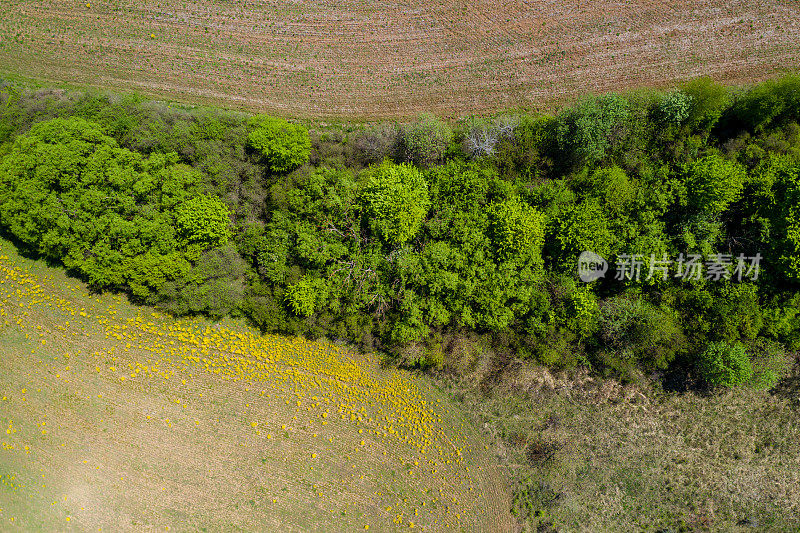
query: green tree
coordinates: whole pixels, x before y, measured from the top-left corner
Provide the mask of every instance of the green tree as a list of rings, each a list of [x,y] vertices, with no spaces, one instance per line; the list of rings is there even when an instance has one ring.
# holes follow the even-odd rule
[[[607,363],[615,359],[626,362],[645,371],[651,371],[657,368],[665,368],[675,357],[677,353],[686,348],[686,341],[677,319],[676,314],[670,310],[656,307],[640,298],[632,296],[618,296],[605,300],[600,307],[600,332],[601,348],[608,353]]]
[[[176,209],[175,222],[179,237],[184,244],[198,244],[205,249],[219,247],[227,244],[231,236],[230,227],[230,216],[228,208],[217,196],[198,195],[183,202]]]
[[[691,96],[680,91],[672,91],[663,95],[657,109],[658,113],[658,118],[667,125],[678,126],[684,123],[689,117],[691,110],[693,100]]]
[[[507,261],[511,260],[523,263],[541,263],[541,249],[544,242],[546,216],[530,206],[515,195],[514,197],[489,207],[489,215],[491,222],[491,230],[499,256]]]
[[[250,120],[249,124],[252,129],[248,136],[248,144],[260,154],[273,173],[285,173],[307,162],[310,156],[311,144],[308,130],[302,126],[290,123],[282,119],[266,116],[257,116]]]
[[[289,286],[287,291],[286,300],[293,312],[297,315],[306,317],[310,316],[322,305],[323,305],[329,294],[329,289],[324,280],[317,278],[304,277],[303,279]]]
[[[685,171],[687,187],[691,204],[699,210],[715,214],[723,213],[729,205],[739,198],[747,178],[747,172],[740,164],[734,161],[730,161],[717,154],[711,154],[686,165]]]
[[[711,78],[703,77],[688,81],[680,90],[691,99],[691,104],[686,122],[689,126],[697,130],[708,131],[716,124],[729,102],[728,92],[724,86],[715,83]]]
[[[618,130],[630,116],[629,104],[623,97],[613,94],[609,94],[583,100],[573,107],[568,108],[557,116],[557,138],[560,146],[580,161],[595,162],[602,160],[614,143],[614,138],[618,136]]]
[[[361,202],[365,213],[374,232],[388,242],[394,244],[403,244],[416,235],[430,207],[429,193],[427,183],[419,170],[408,164],[396,164],[386,161],[380,165],[372,168],[368,172],[368,181],[361,195]]]
[[[553,247],[552,254],[559,268],[563,271],[575,272],[579,255],[584,251],[593,251],[608,260],[615,249],[616,240],[609,227],[608,217],[597,200],[593,198],[576,205],[567,206],[562,212],[557,215],[551,228],[553,238],[549,244]]]
[[[800,116],[800,76],[793,75],[776,80],[769,80],[753,87],[735,101],[731,109],[731,114],[737,118],[740,123],[750,131],[762,131],[772,125],[790,120],[797,120]]]
[[[103,134],[101,125],[78,118],[58,119],[35,124],[28,133],[18,136],[9,153],[0,164],[0,224],[25,244],[42,255],[58,260],[83,275],[93,284],[101,287],[130,285],[135,295],[143,297],[164,279],[183,274],[187,269],[179,259],[188,257],[179,247],[171,208],[188,197],[197,194],[199,174],[188,166],[177,164],[177,154],[153,154],[147,158],[118,146],[115,140]]]

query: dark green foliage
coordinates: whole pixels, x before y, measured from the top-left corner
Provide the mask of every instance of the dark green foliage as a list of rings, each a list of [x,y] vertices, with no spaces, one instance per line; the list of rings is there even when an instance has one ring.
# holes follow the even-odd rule
[[[188,314],[202,314],[216,319],[237,314],[246,290],[246,279],[247,266],[234,247],[228,245],[204,252],[188,272],[176,281],[168,281],[162,285],[160,292],[161,305],[170,312],[181,315]]]
[[[628,378],[638,368],[647,371],[666,368],[676,355],[687,348],[683,333],[674,311],[656,307],[642,299],[631,295],[623,295],[608,299],[600,304],[600,348],[604,364]]]
[[[800,117],[800,76],[788,76],[778,80],[769,80],[750,89],[744,95],[737,99],[729,111],[730,119],[737,122],[739,127],[752,131],[759,132],[772,125],[779,125],[791,120],[797,121]]]
[[[252,128],[248,136],[249,146],[257,151],[262,157],[272,172],[277,173],[287,172],[307,162],[310,155],[311,143],[307,129],[299,125],[292,124],[282,119],[266,116],[259,116],[251,119],[248,125]]]
[[[753,367],[742,343],[729,344],[724,342],[716,342],[708,345],[707,349],[698,356],[697,367],[704,380],[711,385],[728,387],[745,384],[753,378]]]

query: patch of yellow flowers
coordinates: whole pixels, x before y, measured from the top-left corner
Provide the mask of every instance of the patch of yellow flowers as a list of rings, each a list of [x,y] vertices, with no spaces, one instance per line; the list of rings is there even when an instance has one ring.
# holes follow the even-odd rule
[[[443,420],[434,407],[424,400],[415,382],[401,371],[380,368],[365,356],[333,344],[229,329],[220,325],[209,326],[197,320],[175,320],[158,313],[140,314],[128,320],[117,319],[114,304],[102,315],[93,315],[91,310],[76,306],[69,300],[45,290],[34,276],[13,264],[8,257],[0,256],[0,325],[24,327],[29,318],[29,310],[36,306],[44,306],[64,313],[66,326],[70,326],[69,319],[94,322],[93,326],[102,328],[108,342],[105,347],[93,353],[99,364],[92,366],[98,373],[108,375],[121,384],[143,379],[173,380],[177,373],[192,375],[197,372],[205,372],[227,381],[243,381],[248,387],[264,384],[277,391],[277,397],[310,413],[324,426],[334,417],[358,427],[359,438],[356,448],[375,446],[394,447],[401,445],[413,451],[415,469],[422,462],[434,473],[445,464],[461,464],[462,452],[443,430]],[[119,364],[120,368],[100,362],[132,349],[151,353],[147,360]],[[69,330],[61,325],[54,328],[63,336],[85,334],[86,325],[72,324]],[[248,424],[260,436],[267,425],[254,420]],[[403,523],[403,513],[393,516],[394,525]],[[273,439],[273,433],[265,433],[265,439]],[[10,420],[7,433],[13,429]]]

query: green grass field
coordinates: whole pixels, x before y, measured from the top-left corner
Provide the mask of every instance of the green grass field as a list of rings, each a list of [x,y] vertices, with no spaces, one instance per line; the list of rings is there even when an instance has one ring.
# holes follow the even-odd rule
[[[433,531],[511,531],[509,482],[498,468],[480,434],[458,406],[427,380],[398,370],[381,369],[377,356],[360,354],[332,344],[260,335],[237,322],[179,321],[147,309],[134,307],[115,294],[90,294],[84,285],[55,268],[20,257],[10,243],[0,240],[0,427],[0,530],[163,530],[380,531],[410,529]]]

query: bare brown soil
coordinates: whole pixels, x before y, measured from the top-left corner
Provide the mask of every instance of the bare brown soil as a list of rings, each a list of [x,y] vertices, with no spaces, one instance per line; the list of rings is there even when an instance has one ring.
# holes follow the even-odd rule
[[[0,6],[0,72],[36,80],[141,92],[169,99],[227,105],[303,117],[409,117],[429,110],[449,118],[517,106],[539,108],[583,94],[644,86],[662,86],[705,74],[728,83],[752,82],[797,68],[800,55],[800,6],[793,0],[677,0],[673,1],[541,0],[399,0],[395,1],[331,0],[308,2],[281,0],[199,1],[68,0],[4,0]]]

